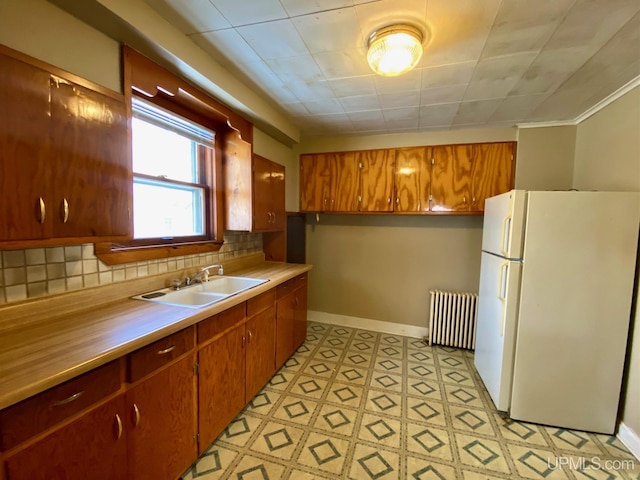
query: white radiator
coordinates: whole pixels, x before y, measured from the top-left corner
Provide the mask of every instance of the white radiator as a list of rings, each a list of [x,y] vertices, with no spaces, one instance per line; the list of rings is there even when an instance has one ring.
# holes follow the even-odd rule
[[[478,295],[473,293],[449,292],[437,290],[431,290],[430,295],[430,312],[428,345],[436,344],[467,349],[474,349],[475,345]]]

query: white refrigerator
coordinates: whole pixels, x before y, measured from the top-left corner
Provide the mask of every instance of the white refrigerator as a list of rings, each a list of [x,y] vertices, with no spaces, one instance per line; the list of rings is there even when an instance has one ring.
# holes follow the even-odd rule
[[[512,419],[553,426],[611,434],[615,430],[630,319],[640,224],[640,193],[514,190],[486,200],[484,219],[475,359],[475,366],[498,410],[508,412]]]

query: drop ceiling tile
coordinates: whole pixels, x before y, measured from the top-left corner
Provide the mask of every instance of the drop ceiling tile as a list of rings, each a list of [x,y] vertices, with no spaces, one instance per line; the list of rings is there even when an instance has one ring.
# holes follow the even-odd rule
[[[234,27],[287,18],[287,14],[278,0],[262,0],[255,2],[251,2],[250,8],[246,2],[235,0],[209,0]],[[182,4],[189,2],[180,2]]]
[[[243,63],[234,65],[238,69],[256,85],[256,88],[263,92],[267,96],[272,98],[278,103],[282,104],[295,103],[300,101],[287,86],[283,83],[279,77],[272,72],[268,65],[261,61],[257,62],[245,64]]]
[[[333,52],[360,48],[365,49],[366,45],[362,43],[358,21],[353,8],[333,10],[314,14],[297,17],[291,20],[311,53],[326,52]]]
[[[366,51],[362,49],[351,49],[349,50],[319,53],[313,55],[316,62],[326,79],[333,79],[349,77],[356,77],[371,74],[372,72],[366,60]]]
[[[544,100],[549,95],[543,94],[537,95],[530,95],[510,97],[505,98],[495,111],[490,118],[490,122],[524,122],[530,113],[536,109]]]
[[[334,79],[329,79],[329,84],[337,97],[346,97],[360,95],[375,95],[376,93],[374,79],[374,75],[368,75],[364,76]]]
[[[465,101],[488,99],[502,97],[506,96],[518,82],[536,57],[537,53],[533,52],[526,52],[526,53],[481,59],[476,67],[464,97]]]
[[[280,2],[287,12],[290,17],[294,17],[313,13],[339,9],[353,6],[353,0],[280,0]]]
[[[378,94],[386,94],[399,93],[405,91],[421,90],[420,88],[422,77],[422,69],[415,69],[405,74],[393,77],[374,76],[374,81]]]
[[[241,63],[251,63],[262,62],[261,58],[235,29],[230,28],[211,32],[190,35],[191,40],[224,64],[235,63],[232,59],[241,59]]]
[[[266,63],[277,76],[287,85],[292,82],[314,82],[323,81],[324,77],[318,67],[311,55],[305,55],[301,56],[278,58],[267,60]]]
[[[640,3],[636,0],[577,0],[569,13],[545,46],[545,50],[583,46],[591,46],[594,52],[602,46],[640,10]]]
[[[503,99],[495,99],[493,100],[487,100],[464,102],[460,103],[457,113],[453,121],[453,125],[460,125],[472,123],[485,123],[497,109],[501,103]]]
[[[450,125],[456,115],[458,108],[458,103],[453,103],[447,104],[425,106],[419,108],[419,126],[423,128],[435,126],[446,126]]]
[[[384,128],[384,117],[381,110],[369,110],[371,111],[353,112],[348,113],[348,116],[354,125],[358,125],[363,127],[372,128]]]
[[[409,107],[388,109],[381,110],[386,123],[387,128],[393,129],[402,128],[417,128],[419,121],[419,109],[418,105],[413,107]]]
[[[373,110],[380,109],[380,104],[378,95],[363,95],[361,96],[342,97],[339,99],[345,111],[349,113],[354,112],[368,111]]]
[[[303,102],[305,106],[310,113],[319,115],[326,114],[341,114],[345,112],[341,104],[338,99],[332,98],[328,98],[324,99],[312,100],[308,101],[306,100]]]
[[[309,53],[305,45],[294,26],[290,20],[279,20],[270,22],[241,27],[236,30],[244,39],[263,60],[267,60],[292,57],[303,55],[307,55]]]
[[[421,92],[420,101],[420,105],[429,105],[451,103],[462,101],[468,85],[453,85],[442,87],[423,89]]]
[[[390,109],[402,107],[414,107],[420,104],[420,91],[409,91],[390,94],[383,94],[379,96],[380,100],[380,104],[383,109]]]
[[[281,103],[281,107],[291,116],[306,116],[310,115],[310,112],[302,102],[297,102],[293,103]]]
[[[179,0],[144,0],[150,6],[169,22],[176,26],[179,30],[188,35],[194,33],[203,32],[225,28],[229,28],[231,25],[217,9],[207,0],[193,0],[186,2]]]
[[[478,60],[502,0],[487,0],[483,1],[471,0],[461,0],[454,2],[447,0],[428,0],[426,21],[431,32],[431,38],[425,49],[422,66],[431,66]]]
[[[287,84],[288,88],[293,92],[300,101],[305,102],[309,102],[319,100],[324,100],[326,101],[335,99],[335,96],[333,92],[326,81],[320,81],[318,82],[291,82]]]
[[[421,88],[424,89],[463,84],[467,84],[470,80],[477,63],[477,61],[473,61],[422,68],[422,83]]]
[[[525,51],[538,51],[542,49],[549,38],[563,19],[576,0],[537,0],[533,2],[529,0],[512,0],[502,3],[488,37],[481,56],[486,57],[492,57],[506,55]]]

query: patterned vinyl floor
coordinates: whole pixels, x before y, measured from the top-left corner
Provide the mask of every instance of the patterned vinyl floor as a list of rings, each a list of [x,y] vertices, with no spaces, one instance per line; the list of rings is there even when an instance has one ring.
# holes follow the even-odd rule
[[[246,480],[369,479],[446,480],[527,479],[640,479],[640,464],[615,437],[526,424],[502,418],[495,410],[474,368],[472,352],[442,347],[428,347],[419,339],[310,322],[306,342],[184,475],[183,480]]]

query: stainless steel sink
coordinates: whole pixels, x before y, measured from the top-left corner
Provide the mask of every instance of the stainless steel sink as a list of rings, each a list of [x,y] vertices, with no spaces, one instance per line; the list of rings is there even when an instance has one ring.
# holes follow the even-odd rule
[[[169,288],[146,293],[131,298],[157,303],[192,308],[202,308],[208,306],[268,281],[265,279],[259,279],[244,277],[232,277],[218,276],[208,282],[197,284],[177,290]]]

